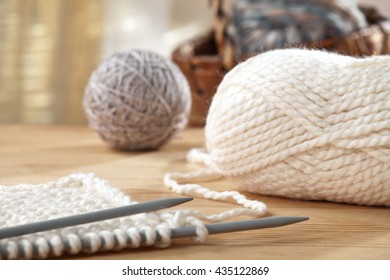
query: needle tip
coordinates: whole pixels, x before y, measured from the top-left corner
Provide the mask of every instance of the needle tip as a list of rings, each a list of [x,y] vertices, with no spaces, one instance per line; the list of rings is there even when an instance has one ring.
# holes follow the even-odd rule
[[[311,219],[308,217],[294,217],[299,221],[297,222],[305,221]]]
[[[167,199],[167,204],[168,204],[167,208],[170,207],[171,207],[185,203],[193,200],[193,198],[189,197],[183,197],[185,198],[179,197],[181,198],[171,198]]]
[[[280,225],[287,225],[302,222],[310,219],[308,218],[310,217],[298,216],[289,216],[285,217],[275,217],[275,218]]]

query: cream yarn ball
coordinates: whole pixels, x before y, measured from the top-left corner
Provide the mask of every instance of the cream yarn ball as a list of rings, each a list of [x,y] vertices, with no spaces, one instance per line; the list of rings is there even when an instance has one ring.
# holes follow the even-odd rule
[[[140,50],[130,50],[126,52],[116,53],[104,60],[92,74],[85,91],[83,103],[85,111],[90,127],[106,142],[112,147],[125,150],[144,150],[157,149],[170,140],[175,134],[186,126],[191,105],[190,89],[187,80],[177,66],[166,58],[152,51]]]
[[[390,56],[355,58],[316,50],[288,49],[266,52],[239,64],[224,77],[211,104],[206,125],[206,143],[210,159],[210,165],[220,174],[232,179],[245,190],[255,193],[310,200],[323,200],[356,204],[390,206]]]

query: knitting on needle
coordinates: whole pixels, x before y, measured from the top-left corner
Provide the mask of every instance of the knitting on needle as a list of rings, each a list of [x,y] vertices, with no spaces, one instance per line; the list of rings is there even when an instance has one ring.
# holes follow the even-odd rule
[[[172,207],[192,200],[194,198],[167,198],[165,199],[161,199],[114,208],[103,210],[64,217],[22,225],[0,229],[0,239],[14,237],[34,233],[56,229],[84,224],[126,216],[159,210]]]
[[[0,239],[13,237],[50,230],[94,222],[142,213],[169,208],[192,200],[192,198],[168,198],[125,206],[104,210],[65,217],[44,221],[0,229]],[[304,221],[310,219],[307,217],[271,217],[267,218],[213,224],[205,225],[209,234],[225,233],[229,232],[249,230],[277,227],[283,226]],[[171,238],[193,237],[197,235],[195,226],[184,227],[171,229]]]

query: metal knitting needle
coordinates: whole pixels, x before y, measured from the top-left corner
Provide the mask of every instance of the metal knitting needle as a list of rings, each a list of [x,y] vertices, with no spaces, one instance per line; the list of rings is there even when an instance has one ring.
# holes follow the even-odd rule
[[[73,226],[122,217],[132,215],[165,209],[193,200],[193,198],[168,198],[156,200],[114,208],[102,210],[65,217],[16,226],[0,229],[0,239],[15,237],[23,235],[45,231]]]
[[[310,217],[299,217],[291,216],[293,217],[276,216],[278,217],[258,218],[260,219],[247,220],[235,222],[229,222],[205,225],[210,235],[211,234],[228,233],[232,232],[241,231],[261,229],[268,228],[279,227],[288,225],[308,220]],[[175,228],[171,230],[171,238],[196,237],[196,227],[190,226],[189,227]]]

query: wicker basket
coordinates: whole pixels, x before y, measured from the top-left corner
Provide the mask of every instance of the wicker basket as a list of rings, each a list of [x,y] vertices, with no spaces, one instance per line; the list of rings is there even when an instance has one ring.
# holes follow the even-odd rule
[[[248,57],[241,57],[232,62],[226,62],[218,52],[215,40],[214,31],[191,40],[179,46],[173,53],[172,57],[174,61],[181,69],[188,80],[191,88],[193,101],[189,124],[193,126],[204,126],[209,105],[215,92],[225,73],[231,69],[237,62],[245,60]],[[390,54],[390,21],[378,13],[376,9],[363,7],[361,9],[370,25],[368,27],[353,33],[346,37],[340,38],[334,38],[322,41],[304,44],[288,47],[300,47],[322,49],[333,51],[343,54],[357,56],[366,56],[384,54]]]

